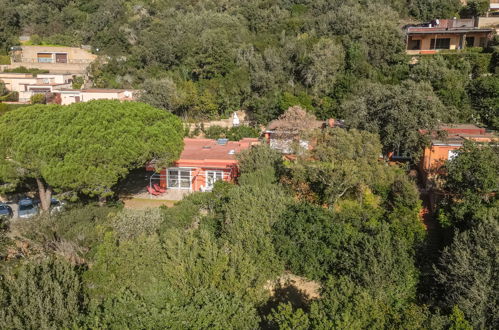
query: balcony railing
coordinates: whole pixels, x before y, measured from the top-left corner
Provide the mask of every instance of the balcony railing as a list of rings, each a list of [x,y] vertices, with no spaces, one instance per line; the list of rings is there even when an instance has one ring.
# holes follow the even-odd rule
[[[15,56],[11,59],[16,63],[38,63],[43,64],[47,63],[52,64],[89,64],[93,62],[93,60],[87,59],[67,59],[66,61],[62,61],[58,62],[54,59],[46,60],[44,57],[44,60],[40,62],[38,58],[28,58],[24,57],[20,58]]]

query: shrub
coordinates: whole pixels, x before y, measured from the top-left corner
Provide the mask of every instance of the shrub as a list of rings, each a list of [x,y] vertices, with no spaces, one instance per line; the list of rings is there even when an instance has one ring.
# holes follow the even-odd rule
[[[0,97],[0,102],[4,101],[11,102],[17,102],[19,98],[18,93],[18,92],[13,91],[15,92],[11,92],[5,95]]]
[[[244,138],[256,138],[260,136],[260,131],[253,127],[242,125],[244,126],[239,126],[228,129],[217,125],[213,125],[205,130],[205,134],[206,138],[213,139],[226,138],[232,141],[238,141]]]
[[[205,130],[205,134],[206,138],[211,139],[226,138],[227,136],[227,132],[228,132],[227,128],[226,128],[216,125],[212,126],[211,126]]]
[[[7,274],[0,280],[0,329],[35,329],[76,328],[81,314],[85,311],[83,290],[78,272],[73,266],[65,262],[53,259],[38,261],[32,261]]]
[[[46,96],[43,94],[35,94],[30,97],[30,103],[33,104],[46,104]]]
[[[0,65],[9,65],[11,64],[10,57],[11,56],[5,55],[0,55]]]
[[[42,74],[49,73],[49,70],[43,70],[35,68],[27,68],[23,66],[21,66],[16,68],[10,69],[5,69],[4,72],[17,73],[27,73],[32,74],[36,76],[38,74]]]

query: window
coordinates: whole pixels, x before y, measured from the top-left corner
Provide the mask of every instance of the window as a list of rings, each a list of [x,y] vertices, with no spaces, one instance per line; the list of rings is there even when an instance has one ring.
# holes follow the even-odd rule
[[[51,63],[53,62],[52,55],[51,53],[37,53],[37,61],[40,63]]]
[[[475,38],[473,37],[466,37],[466,47],[474,47]]]
[[[421,40],[414,40],[411,38],[409,39],[408,48],[410,50],[420,50],[421,48]]]
[[[56,59],[56,63],[67,63],[67,54],[65,53],[57,53],[56,55],[55,53]]]
[[[441,39],[431,39],[430,49],[450,49],[450,38],[443,38]]]
[[[191,174],[190,170],[186,169],[169,169],[168,172],[167,184],[168,188],[179,189],[190,189],[191,187]]]
[[[458,150],[449,150],[448,153],[448,159],[449,161],[455,158],[458,154]]]
[[[206,190],[212,190],[216,181],[223,180],[223,171],[207,171],[206,174]]]

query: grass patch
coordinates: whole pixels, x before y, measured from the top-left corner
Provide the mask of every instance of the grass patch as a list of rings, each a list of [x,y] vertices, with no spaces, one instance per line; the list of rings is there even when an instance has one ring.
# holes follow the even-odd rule
[[[0,65],[10,65],[11,63],[10,56],[6,55],[0,55]]]
[[[20,67],[9,69],[4,70],[4,72],[15,73],[27,73],[31,74],[35,76],[38,74],[44,74],[49,73],[49,70],[43,70],[35,68],[27,68],[23,66],[20,66]]]

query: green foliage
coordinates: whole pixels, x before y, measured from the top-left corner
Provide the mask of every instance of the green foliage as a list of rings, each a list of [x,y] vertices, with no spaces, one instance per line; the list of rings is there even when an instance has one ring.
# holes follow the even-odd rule
[[[10,56],[6,55],[0,55],[0,65],[10,65],[11,63]]]
[[[279,152],[271,148],[266,144],[262,144],[245,150],[237,154],[237,158],[239,163],[239,169],[241,173],[239,180],[240,184],[251,183],[255,185],[264,185],[278,182],[280,177],[283,173],[284,167],[282,156]]]
[[[291,180],[297,192],[303,194],[305,198],[315,200],[330,207],[341,198],[354,194],[364,185],[374,186],[383,176],[382,169],[378,161],[381,150],[381,146],[376,135],[366,131],[348,130],[338,128],[321,130],[311,140],[316,140],[315,147],[307,153],[300,157],[298,161],[290,166],[290,172]]]
[[[471,18],[482,16],[489,11],[490,5],[490,0],[469,0],[471,1],[467,1],[466,5],[461,9],[460,14],[462,17]]]
[[[469,330],[473,329],[473,328],[466,319],[465,320],[464,313],[456,306],[454,306],[453,310],[452,308],[452,313],[450,317],[451,327],[450,325],[449,329],[456,330]]]
[[[14,104],[0,103],[0,116],[9,111],[19,108],[24,107],[29,105],[23,104]]]
[[[0,102],[5,101],[17,102],[19,97],[18,96],[18,92],[14,91],[15,92],[10,92],[5,95],[1,96],[0,97]]]
[[[410,70],[410,78],[417,82],[426,82],[431,84],[435,92],[446,106],[452,106],[460,109],[469,106],[469,101],[467,97],[466,88],[470,81],[471,70],[470,63],[462,58],[450,55],[448,57],[438,56],[434,57],[422,57],[416,65]],[[458,60],[451,63],[450,59]]]
[[[35,94],[30,97],[30,103],[33,104],[46,104],[46,98],[45,94]]]
[[[309,138],[315,149],[283,163],[282,155],[263,144],[240,153],[239,185],[218,182],[211,193],[194,193],[171,208],[141,211],[77,206],[57,215],[46,215],[13,224],[7,244],[20,249],[19,260],[1,261],[0,304],[1,328],[183,328],[253,329],[264,326],[287,329],[330,328],[421,328],[430,329],[497,328],[496,234],[497,204],[497,150],[484,147],[469,148],[448,165],[447,195],[440,213],[459,228],[466,228],[444,252],[435,274],[439,289],[422,295],[417,266],[416,251],[429,258],[423,244],[425,233],[419,218],[421,204],[415,184],[402,170],[378,159],[382,152],[419,153],[420,129],[430,129],[442,122],[476,120],[497,128],[495,68],[498,54],[475,49],[421,58],[418,64],[408,64],[400,21],[454,17],[462,5],[459,0],[414,0],[216,1],[54,0],[50,1],[0,0],[0,54],[6,54],[22,31],[37,31],[30,43],[77,46],[88,44],[102,57],[90,67],[89,78],[96,87],[141,89],[140,100],[164,111],[140,103],[90,102],[63,107],[38,105],[12,111],[12,105],[0,104],[0,190],[12,190],[20,180],[38,178],[48,191],[53,188],[74,197],[82,194],[108,196],[120,178],[155,157],[160,167],[177,158],[185,130],[174,115],[199,120],[226,118],[236,109],[247,109],[250,119],[263,125],[297,104],[322,119],[332,117],[344,119],[350,130],[328,129]],[[298,307],[288,295],[268,316],[265,304],[278,300],[267,289],[285,270],[316,280],[322,288],[321,296]],[[206,135],[234,140],[259,134],[254,128],[240,127],[229,130],[212,128]],[[43,257],[55,255],[83,266],[77,269],[64,262]],[[17,68],[12,72],[41,73],[33,69]],[[42,261],[22,258],[30,253]]]
[[[498,147],[494,145],[482,145],[472,142],[466,141],[464,145],[458,152],[457,157],[446,163],[446,173],[444,177],[444,190],[447,192],[441,206],[445,215],[442,219],[447,221],[441,224],[445,226],[453,225],[455,226],[466,227],[470,225],[469,221],[485,209],[494,207],[499,189],[499,154]]]
[[[228,274],[233,262],[240,262],[235,255],[231,256],[218,247],[216,242],[206,232],[194,233],[183,233],[175,230],[167,233],[162,244],[155,235],[146,236],[142,235],[133,240],[121,240],[118,245],[113,234],[108,234],[98,250],[94,267],[85,274],[85,281],[92,288],[89,292],[93,308],[89,318],[90,326],[103,326],[118,325],[122,327],[156,327],[167,325],[174,328],[187,324],[192,328],[222,328],[226,327],[253,328],[257,321],[254,308],[241,298],[241,286],[247,288],[248,283],[234,273]],[[229,276],[235,276],[232,284]]]
[[[3,82],[0,82],[0,96],[2,96],[8,93],[8,91]]]
[[[326,329],[341,329],[350,328],[354,329],[395,327],[396,328],[427,328],[427,319],[430,313],[423,308],[411,303],[400,305],[400,302],[391,302],[385,294],[377,288],[373,287],[369,287],[365,288],[357,286],[346,277],[341,277],[337,279],[330,278],[325,284],[321,299],[311,304],[310,321],[312,328]]]
[[[438,18],[451,18],[456,15],[460,8],[462,4],[460,0],[433,0],[431,1],[423,0],[410,1],[409,10],[410,14],[422,20],[430,20]]]
[[[272,311],[272,314],[268,316],[267,320],[272,328],[286,330],[304,330],[310,328],[309,319],[302,309],[293,310],[292,304],[288,303],[286,304],[280,304],[277,309]]]
[[[384,154],[393,151],[413,153],[419,152],[419,147],[421,143],[421,136],[417,130],[434,128],[440,122],[448,122],[452,120],[452,109],[445,108],[429,84],[422,82],[405,81],[400,85],[387,85],[367,83],[348,100],[343,103],[342,108],[346,122],[350,127],[367,130],[371,132],[379,134],[383,147]]]
[[[15,163],[17,167],[22,169],[24,177],[41,178],[49,185],[62,191],[77,191],[90,195],[110,195],[113,186],[132,169],[141,166],[150,159],[157,159],[166,164],[176,159],[182,147],[182,126],[180,120],[172,115],[141,103],[112,101],[94,101],[85,103],[79,103],[68,106],[44,105],[33,106],[19,109],[10,112],[0,118],[0,147],[6,152],[4,162],[8,158]]]
[[[260,135],[260,131],[254,127],[242,125],[243,126],[236,126],[229,129],[217,125],[213,125],[205,130],[205,137],[211,139],[226,138],[232,141],[239,141],[244,138],[258,138]]]
[[[84,82],[84,78],[81,76],[76,76],[73,78],[72,87],[74,89],[79,89],[83,86]]]
[[[85,310],[84,296],[78,269],[66,262],[55,259],[48,259],[37,261],[31,261],[3,275],[0,279],[0,325],[3,329],[36,328],[68,328],[77,327],[80,323],[80,316]]]
[[[27,73],[32,74],[35,76],[38,74],[42,74],[49,73],[49,71],[47,70],[43,70],[35,68],[27,68],[23,66],[22,66],[11,69],[5,69],[4,72],[17,73]]]
[[[481,121],[486,124],[497,129],[499,128],[499,75],[487,76],[481,77],[474,81],[469,91],[470,97],[472,101],[472,104],[476,111]]]
[[[473,328],[494,328],[498,326],[498,305],[497,292],[499,285],[496,274],[499,270],[497,244],[499,237],[499,228],[496,216],[482,222],[463,232],[456,233],[451,244],[445,248],[435,269],[437,282],[441,287],[441,303],[449,309],[453,306],[458,306],[459,310],[454,309],[451,318],[455,324],[454,328],[469,329],[466,320],[470,321]],[[464,320],[462,313],[466,316]]]

